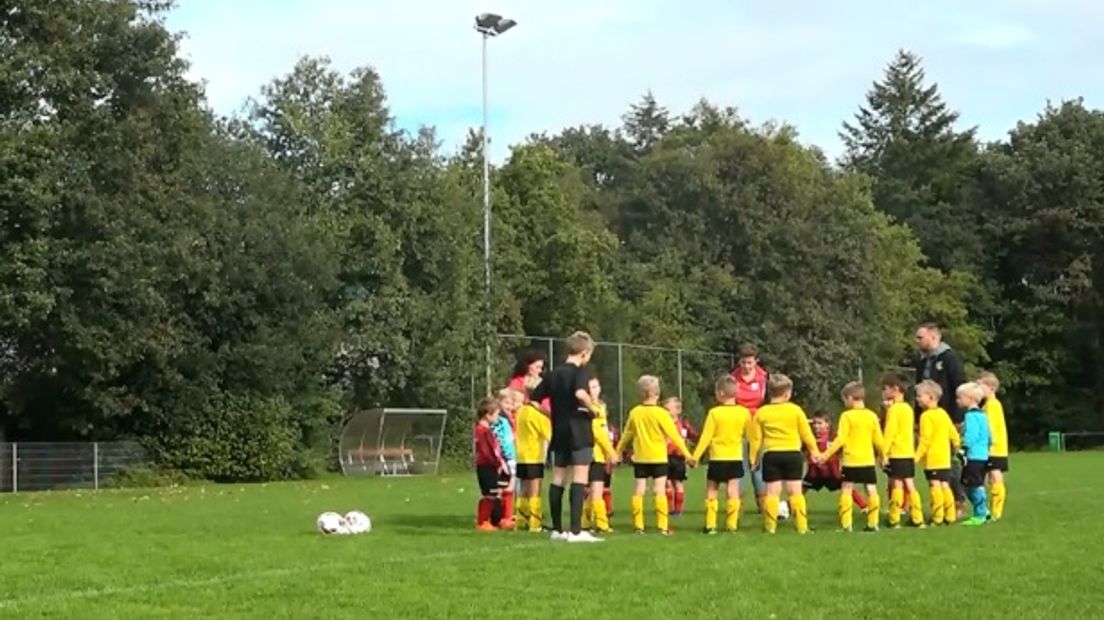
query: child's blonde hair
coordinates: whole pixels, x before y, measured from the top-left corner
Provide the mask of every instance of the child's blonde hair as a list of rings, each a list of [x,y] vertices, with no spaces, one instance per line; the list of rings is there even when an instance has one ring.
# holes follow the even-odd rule
[[[642,375],[637,382],[637,387],[643,396],[657,396],[660,392],[660,382],[657,377],[650,375]]]
[[[568,355],[579,355],[594,349],[595,343],[589,333],[582,331],[577,331],[567,338]]]
[[[915,388],[917,395],[926,394],[930,396],[937,402],[943,397],[943,389],[939,384],[931,380],[924,380],[918,384]]]
[[[968,382],[958,387],[956,391],[956,396],[969,398],[976,403],[980,403],[985,397],[984,392],[980,384],[975,382]]]
[[[542,382],[542,377],[538,376],[527,376],[524,381],[524,389],[526,397],[530,396]]]
[[[524,396],[521,392],[513,388],[507,387],[498,391],[497,395],[500,405],[508,400],[515,402],[520,402]]]
[[[860,382],[856,381],[847,384],[841,391],[841,397],[845,402],[860,401],[865,400],[865,386]]]
[[[768,395],[772,398],[780,398],[793,390],[793,382],[788,376],[779,373],[770,375],[768,379]]]
[[[991,372],[986,371],[979,374],[976,380],[976,382],[991,389],[994,393],[1000,390],[1000,382],[997,376]]]
[[[737,382],[730,374],[723,374],[715,382],[714,388],[717,395],[718,395],[723,399],[729,399],[734,398],[737,393]]]

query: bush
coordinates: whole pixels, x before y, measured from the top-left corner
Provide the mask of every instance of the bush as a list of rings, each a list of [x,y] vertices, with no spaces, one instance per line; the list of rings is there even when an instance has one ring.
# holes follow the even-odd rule
[[[102,488],[142,488],[176,486],[188,483],[189,479],[183,472],[155,467],[141,466],[135,466],[122,469],[102,483]]]
[[[180,471],[191,477],[219,481],[267,481],[302,476],[305,464],[300,448],[301,431],[290,404],[282,398],[266,398],[250,395],[223,393],[209,400],[201,409],[179,417],[170,424],[171,430],[159,438],[158,461],[162,466]]]

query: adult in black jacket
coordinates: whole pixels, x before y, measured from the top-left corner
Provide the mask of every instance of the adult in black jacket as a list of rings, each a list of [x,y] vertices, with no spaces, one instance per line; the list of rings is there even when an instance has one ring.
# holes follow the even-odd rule
[[[938,325],[931,323],[925,323],[917,329],[916,340],[921,353],[916,365],[916,381],[931,380],[939,384],[944,392],[939,404],[961,430],[965,412],[960,410],[956,403],[956,391],[960,385],[966,382],[964,364],[959,354],[942,340],[942,333]],[[965,493],[961,481],[961,464],[954,458],[952,466],[951,484],[957,503],[965,503]]]

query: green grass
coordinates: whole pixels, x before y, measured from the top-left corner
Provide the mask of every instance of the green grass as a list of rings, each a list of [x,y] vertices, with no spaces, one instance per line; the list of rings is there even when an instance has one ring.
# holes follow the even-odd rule
[[[408,479],[344,479],[264,485],[214,485],[164,489],[5,495],[0,498],[0,616],[91,618],[572,618],[576,617],[745,618],[1051,618],[1104,617],[1104,524],[1103,453],[1014,455],[1005,520],[988,526],[836,534],[834,494],[814,494],[809,503],[814,534],[799,538],[786,523],[773,538],[760,533],[758,517],[745,513],[740,534],[700,536],[703,470],[693,472],[688,497],[690,512],[675,521],[680,533],[671,538],[617,533],[602,545],[566,545],[525,533],[476,533],[473,529],[474,475]],[[373,517],[375,530],[366,536],[324,537],[314,532],[314,517],[322,511],[361,509]],[[615,483],[615,528],[627,533],[628,472],[621,471]]]

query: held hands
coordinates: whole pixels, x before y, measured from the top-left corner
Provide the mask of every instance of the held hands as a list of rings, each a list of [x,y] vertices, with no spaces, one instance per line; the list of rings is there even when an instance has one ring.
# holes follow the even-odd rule
[[[620,453],[615,453],[609,456],[608,461],[609,465],[616,465],[620,463],[622,459]]]
[[[690,467],[692,468],[696,468],[698,464],[698,461],[692,457],[686,460],[686,464]]]
[[[827,458],[823,452],[819,452],[814,453],[811,458],[814,464],[819,465],[823,465],[827,460]]]

